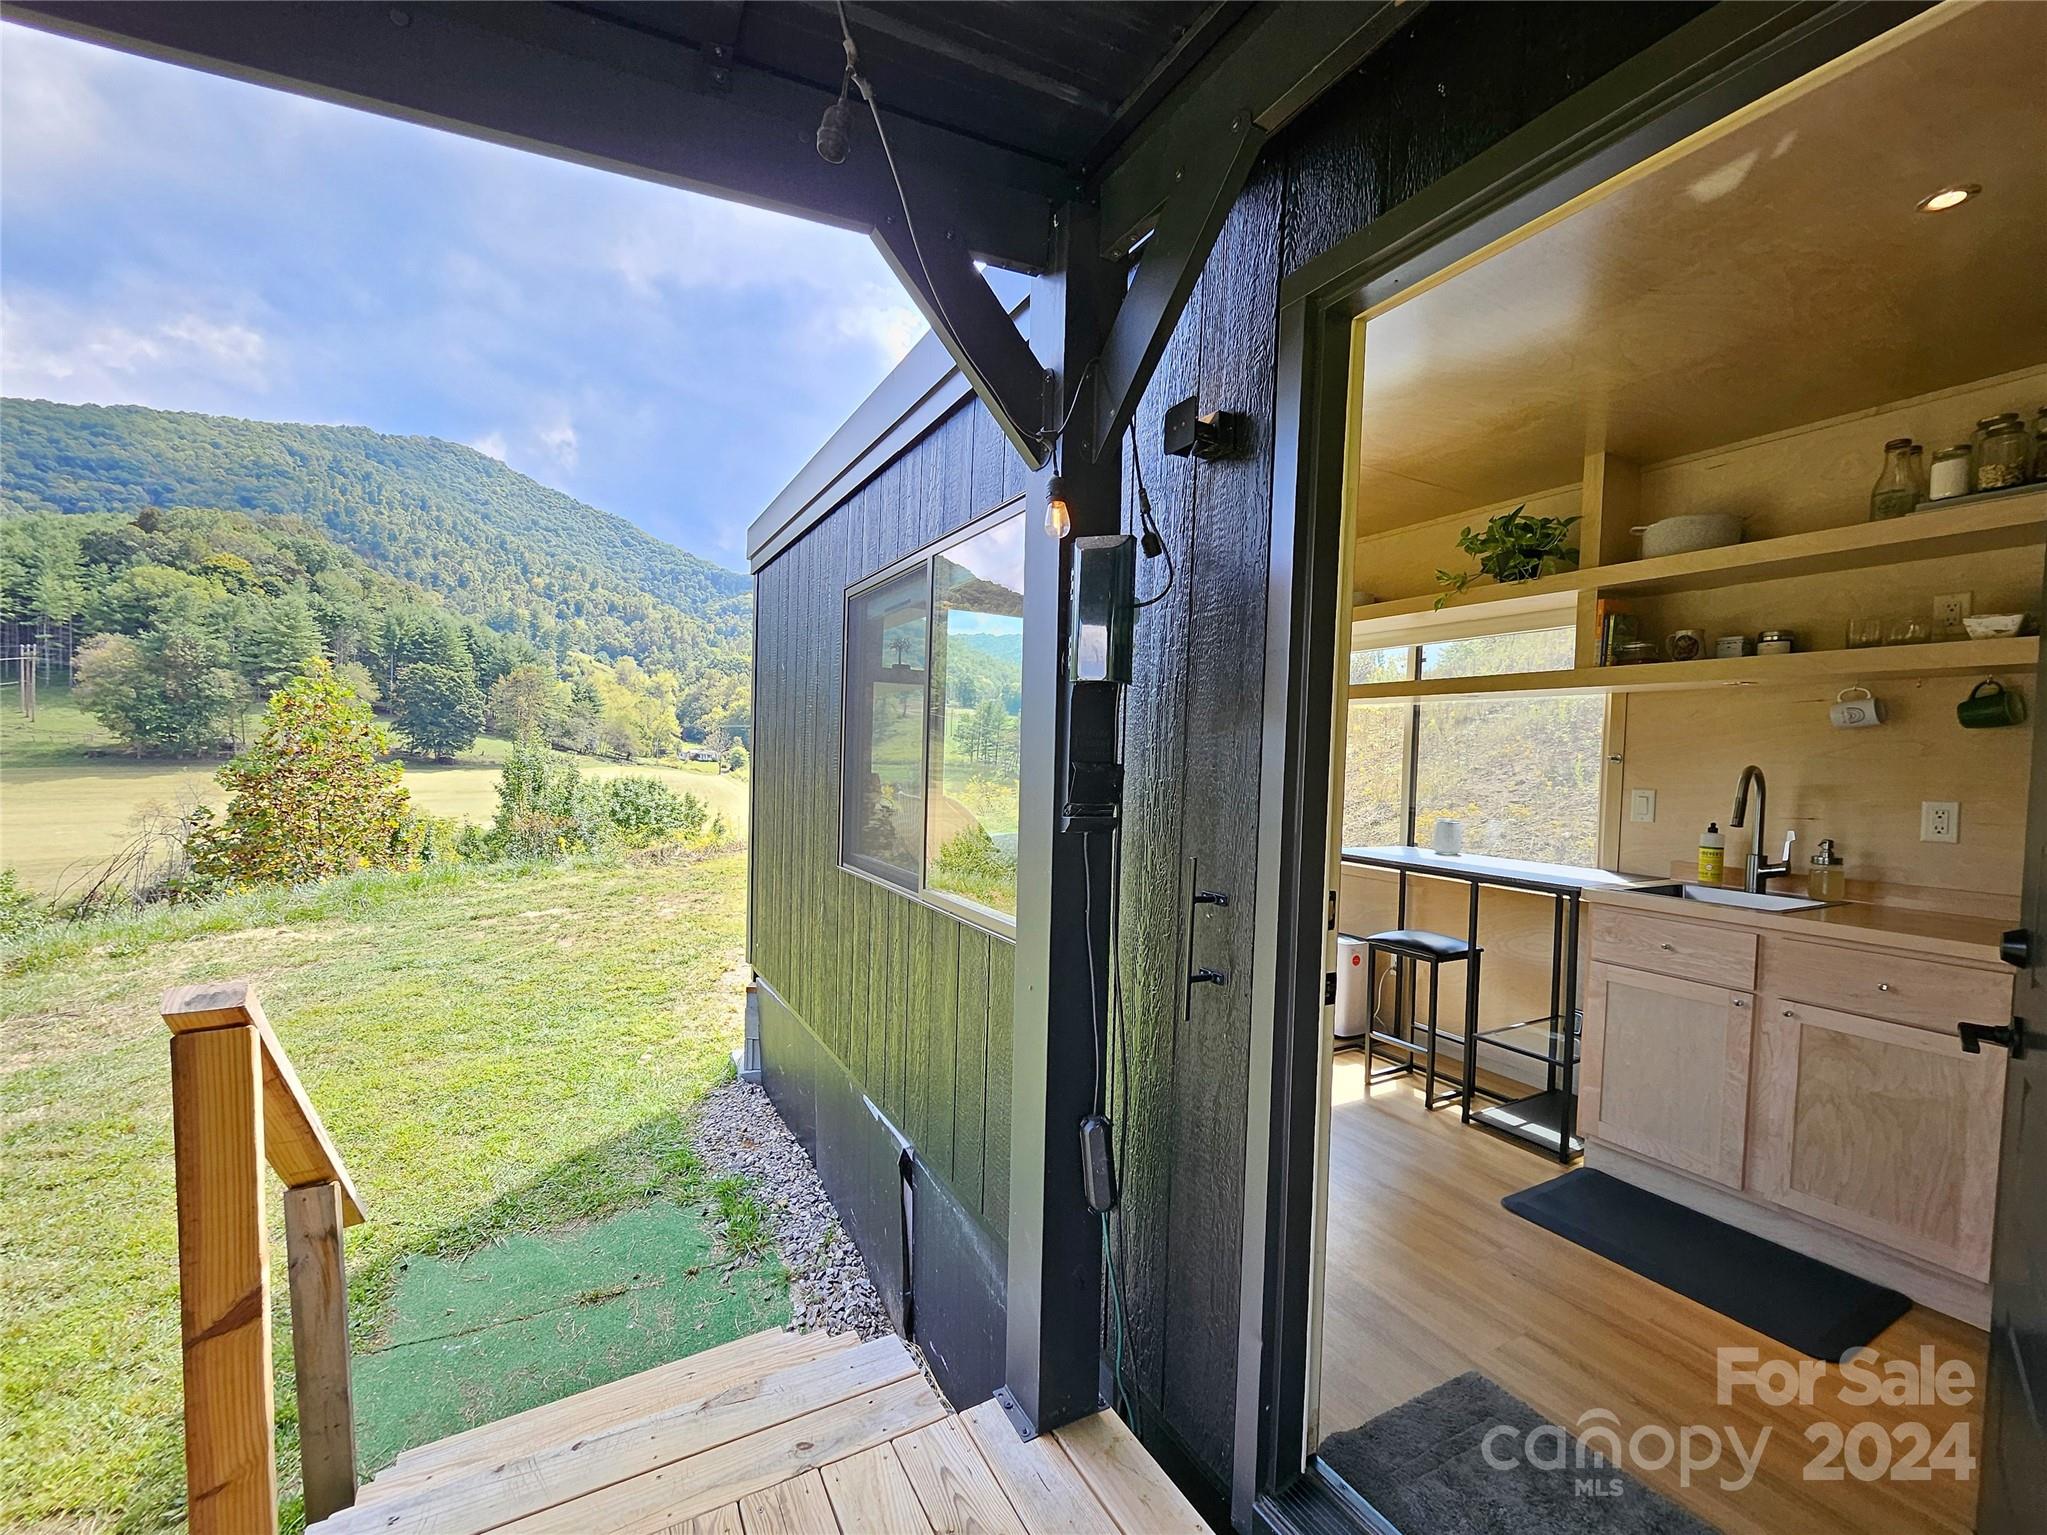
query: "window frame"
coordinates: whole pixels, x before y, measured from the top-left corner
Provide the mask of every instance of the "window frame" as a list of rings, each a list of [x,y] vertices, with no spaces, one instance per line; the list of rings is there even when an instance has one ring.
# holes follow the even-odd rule
[[[1349,657],[1372,651],[1399,651],[1406,657],[1406,682],[1423,679],[1423,651],[1430,645],[1458,640],[1550,631],[1575,627],[1575,609],[1560,604],[1552,611],[1546,606],[1507,617],[1461,616],[1435,620],[1411,618],[1376,630],[1362,625],[1353,628]],[[1431,700],[1413,696],[1397,706],[1392,699],[1372,707],[1404,707],[1400,803],[1398,817],[1402,831],[1400,846],[1415,848],[1422,730],[1422,708]],[[1607,818],[1604,782],[1594,817],[1594,861],[1586,867],[1603,868],[1604,830]],[[1595,746],[1602,769],[1609,750],[1610,714],[1602,719]],[[1505,699],[1536,699],[1558,696],[1532,689],[1501,696]],[[1350,710],[1359,701],[1346,699],[1343,728],[1347,733]],[[1343,856],[1342,816],[1337,817],[1338,851]]]
[[[1015,940],[1016,918],[958,896],[927,887],[933,727],[933,660],[936,632],[936,559],[949,549],[971,540],[1025,511],[1025,497],[1018,495],[843,588],[839,664],[838,750],[835,765],[837,869],[1001,938]],[[917,870],[912,879],[904,871],[847,847],[847,778],[854,692],[851,672],[853,606],[860,597],[922,566],[925,622],[925,693],[920,742],[920,780],[924,793],[917,838]]]

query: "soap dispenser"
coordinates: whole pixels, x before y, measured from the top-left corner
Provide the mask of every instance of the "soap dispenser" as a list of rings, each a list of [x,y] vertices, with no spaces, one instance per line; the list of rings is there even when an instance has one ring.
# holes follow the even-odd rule
[[[1836,850],[1833,838],[1824,838],[1819,841],[1816,852],[1810,860],[1808,879],[1808,893],[1811,898],[1824,901],[1839,901],[1845,898],[1846,875],[1844,861]]]
[[[1697,875],[1699,883],[1706,885],[1719,885],[1724,871],[1725,837],[1715,821],[1710,823],[1701,835],[1698,853]]]

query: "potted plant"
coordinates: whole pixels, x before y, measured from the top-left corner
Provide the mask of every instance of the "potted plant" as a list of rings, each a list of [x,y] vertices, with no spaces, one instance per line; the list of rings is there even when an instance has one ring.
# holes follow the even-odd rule
[[[1443,607],[1451,594],[1465,591],[1475,574],[1489,576],[1501,583],[1525,582],[1578,566],[1579,552],[1564,545],[1570,528],[1581,518],[1527,517],[1524,504],[1490,519],[1481,532],[1466,526],[1456,540],[1460,550],[1478,559],[1478,572],[1437,571],[1437,580],[1448,589],[1437,598],[1436,607]]]

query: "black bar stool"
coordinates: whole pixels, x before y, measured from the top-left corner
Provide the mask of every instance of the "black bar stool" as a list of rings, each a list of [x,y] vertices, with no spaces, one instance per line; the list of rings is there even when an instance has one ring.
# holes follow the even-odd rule
[[[1396,1026],[1404,1022],[1413,1031],[1419,965],[1428,965],[1429,977],[1428,1035],[1426,1044],[1372,1027],[1368,1030],[1368,1060],[1379,1045],[1404,1052],[1400,1063],[1375,1072],[1368,1070],[1368,1080],[1375,1083],[1415,1072],[1417,1054],[1425,1058],[1424,1102],[1430,1111],[1464,1100],[1462,1084],[1438,1097],[1439,975],[1441,964],[1462,961],[1467,964],[1464,1022],[1461,1034],[1464,1049],[1469,1053],[1476,1028],[1482,948],[1474,948],[1465,939],[1419,929],[1395,929],[1372,934],[1366,938],[1365,962],[1368,975],[1376,975],[1375,960],[1381,950],[1390,955],[1395,979]],[[1407,1005],[1403,1006],[1403,980]]]

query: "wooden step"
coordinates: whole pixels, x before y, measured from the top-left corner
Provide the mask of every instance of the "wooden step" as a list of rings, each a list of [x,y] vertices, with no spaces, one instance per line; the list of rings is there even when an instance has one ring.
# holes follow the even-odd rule
[[[637,1418],[595,1432],[579,1429],[535,1449],[522,1440],[507,1456],[490,1453],[443,1469],[437,1476],[347,1509],[318,1527],[325,1535],[375,1530],[390,1535],[432,1530],[439,1535],[476,1535],[639,1480],[660,1480],[677,1465],[838,1405],[867,1398],[896,1384],[912,1384],[942,1413],[943,1406],[925,1383],[914,1358],[898,1339],[886,1337],[761,1375],[730,1379],[725,1373],[699,1378],[681,1399],[671,1396]],[[480,1444],[494,1452],[497,1442],[486,1434]]]
[[[633,1422],[669,1406],[710,1396],[729,1387],[850,1349],[860,1341],[853,1333],[761,1332],[406,1451],[358,1493],[357,1507],[371,1506],[492,1464]]]

